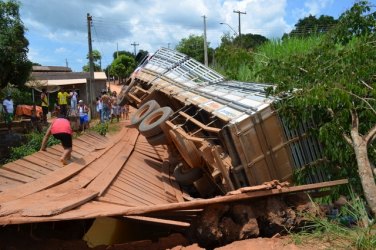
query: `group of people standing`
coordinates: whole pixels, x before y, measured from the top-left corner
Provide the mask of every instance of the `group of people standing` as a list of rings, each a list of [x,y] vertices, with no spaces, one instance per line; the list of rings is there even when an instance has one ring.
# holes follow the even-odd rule
[[[127,104],[123,106],[118,105],[117,100],[117,95],[116,91],[110,92],[103,90],[102,95],[97,97],[96,100],[96,110],[99,114],[100,118],[100,121],[103,123],[107,121],[111,121],[112,122],[114,118],[116,118],[118,122],[120,118],[123,117],[126,119],[129,119],[129,105]]]

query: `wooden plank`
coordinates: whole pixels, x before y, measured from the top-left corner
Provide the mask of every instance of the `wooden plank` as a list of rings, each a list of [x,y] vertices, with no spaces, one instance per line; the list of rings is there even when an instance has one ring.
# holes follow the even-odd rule
[[[54,165],[60,168],[61,167],[63,166],[60,160],[58,159],[52,158],[50,154],[43,154],[43,153],[39,151],[40,152],[37,152],[31,155],[34,157],[36,157],[40,159],[45,161],[46,162]]]
[[[157,177],[153,176],[145,176],[143,172],[138,169],[137,167],[129,166],[127,164],[127,172],[125,173],[120,173],[126,178],[132,178],[139,181],[144,181],[151,185],[155,186],[155,188],[159,188],[163,189],[163,185],[159,179]],[[127,174],[127,176],[124,175]]]
[[[117,188],[119,187],[112,186],[110,191],[108,192],[111,194],[118,197],[123,199],[128,202],[137,203],[137,202],[142,205],[152,205],[156,203],[154,203],[148,199],[145,198],[138,194],[136,194],[132,192],[124,192],[124,190]]]
[[[130,207],[134,207],[138,205],[131,203],[130,203],[123,200],[112,195],[108,194],[104,195],[106,196],[100,196],[95,199],[98,201],[100,201],[110,203],[126,206]]]
[[[8,190],[22,184],[24,183],[19,181],[13,180],[5,177],[1,177],[0,175],[0,191],[2,192]]]
[[[72,149],[73,153],[77,153],[82,155],[83,156],[89,155],[88,154],[92,151],[82,149],[78,147],[75,147],[74,143],[73,142]],[[62,152],[63,152],[64,149],[63,149],[62,145],[59,144],[54,146],[56,150],[58,150]]]
[[[102,136],[96,133],[94,133],[90,131],[84,134],[93,138],[102,142],[107,143],[109,140],[110,139],[105,136]]]
[[[55,165],[44,161],[39,158],[36,157],[32,155],[30,155],[25,157],[24,156],[23,160],[28,161],[32,163],[48,169],[53,171],[58,169],[61,168]]]
[[[1,176],[18,181],[25,182],[30,182],[36,179],[29,177],[22,174],[20,174],[10,171],[6,170],[1,168],[0,171],[0,176]]]
[[[103,197],[105,197],[108,195],[115,197],[124,201],[125,202],[134,204],[137,206],[144,205],[148,205],[153,204],[143,199],[138,196],[131,193],[126,193],[122,192],[122,190],[119,191],[118,189],[114,188],[111,186],[112,187],[106,190],[106,195]]]
[[[65,191],[79,188],[81,184],[82,185],[87,185],[87,183],[91,181],[90,176],[96,176],[96,174],[89,174],[86,172],[93,172],[94,169],[86,168],[79,173],[83,173],[82,177],[76,179],[74,178],[70,181],[64,183],[52,189],[47,190],[40,195],[33,195],[25,197],[29,199],[24,199],[12,201],[7,201],[6,203],[2,203],[1,209],[4,214],[11,213],[18,210],[14,207],[18,204],[18,208],[22,207],[18,203],[24,202],[29,203],[35,201],[40,203],[44,198],[48,199],[52,197],[57,194],[57,195],[61,195],[65,189]],[[102,167],[103,163],[110,161],[105,157],[103,158],[104,162],[96,161],[94,165]],[[84,164],[89,162],[85,161],[85,158],[78,161],[78,163]],[[115,142],[119,141],[115,137]],[[70,165],[66,166],[70,168]],[[97,170],[101,172],[101,169]],[[107,152],[102,150],[101,150],[103,152]],[[30,163],[25,161],[23,162]],[[88,171],[84,170],[88,169]],[[51,190],[51,192],[47,191]],[[122,134],[124,133],[119,133]],[[99,152],[101,151],[96,151]],[[12,207],[13,204],[13,209]]]
[[[108,168],[104,171],[88,185],[88,188],[94,190],[99,191],[100,195],[104,194],[103,193],[108,187],[120,170],[124,164],[128,159],[134,148],[129,145],[127,145],[124,152],[122,152],[118,155],[115,158],[111,163],[111,167]],[[139,133],[134,133],[131,135],[130,144],[131,144],[137,140],[138,134]]]
[[[59,161],[60,157],[60,155],[54,154],[50,151],[39,151],[38,153],[47,157],[50,158],[54,159]]]
[[[52,151],[56,154],[61,156],[63,152],[63,148],[62,147],[58,148],[60,147],[49,147],[48,146],[47,151]],[[82,154],[76,151],[73,151],[73,149],[71,154],[72,156],[73,157],[77,159],[81,158],[85,155],[87,154]]]
[[[14,163],[9,163],[5,165],[0,169],[5,169],[5,170],[13,172],[27,176],[32,178],[35,179],[39,178],[40,177],[44,175],[38,172],[25,167],[19,165]]]
[[[171,202],[177,201],[175,199],[171,199],[171,196],[169,196],[165,193],[163,192],[164,190],[163,189],[159,190],[153,189],[154,188],[148,186],[147,183],[140,183],[135,181],[129,180],[124,180],[120,179],[114,183],[111,187],[116,187],[122,190],[124,190],[124,192],[131,192],[141,196],[145,196],[145,197],[149,196],[158,198],[160,200]]]
[[[134,151],[143,154],[141,155],[147,156],[151,158],[153,158],[157,160],[160,160],[164,158],[164,156],[163,155],[159,155],[155,152],[149,152],[138,149]]]
[[[57,184],[69,178],[84,168],[89,164],[101,156],[106,150],[97,151],[90,154],[84,157],[81,163],[74,162],[70,164],[65,167],[58,169],[45,176],[15,188],[6,192],[0,193],[0,203],[7,202],[23,197],[47,188]]]
[[[74,148],[75,147],[76,147],[82,150],[86,151],[91,152],[95,150],[95,147],[92,145],[80,140],[77,139],[73,141]]]
[[[26,168],[28,168],[37,172],[41,174],[45,175],[51,172],[52,170],[49,169],[35,164],[28,161],[22,160],[24,159],[20,159],[13,162],[13,163],[17,164]]]
[[[10,201],[3,203],[0,209],[0,214],[4,215],[16,213],[26,208],[42,203],[47,202],[54,197],[59,197],[63,195],[68,194],[75,190],[79,189],[85,186],[93,179],[104,169],[105,169],[110,162],[113,157],[113,151],[115,154],[125,146],[118,142],[118,138],[114,142],[114,147],[109,150],[104,156],[90,164],[81,171],[75,176],[69,180],[61,184],[46,190],[29,195],[16,200]],[[78,162],[85,163],[84,159],[80,159]]]
[[[180,221],[163,219],[158,218],[154,218],[143,216],[123,216],[126,218],[134,220],[142,221],[146,222],[159,224],[171,226],[187,228],[190,227],[190,223]]]
[[[92,190],[86,189],[79,189],[57,198],[51,199],[46,202],[43,202],[43,207],[39,204],[35,206],[30,207],[22,211],[21,215],[26,216],[49,216],[61,213],[83,204],[97,196],[98,192]]]
[[[348,180],[337,180],[328,182],[291,187],[287,188],[267,190],[263,190],[252,192],[226,196],[217,197],[209,199],[201,199],[179,203],[163,204],[148,206],[126,207],[119,205],[93,201],[82,205],[79,210],[71,210],[55,216],[45,217],[35,217],[31,218],[19,216],[4,217],[0,217],[0,225],[11,224],[15,224],[35,222],[50,221],[93,218],[107,216],[115,216],[122,215],[126,216],[133,215],[140,215],[153,212],[164,211],[168,211],[184,209],[201,208],[210,205],[220,203],[232,202],[276,195],[289,193],[306,191],[316,189],[325,188],[348,183]]]
[[[80,137],[75,138],[73,142],[75,144],[82,148],[87,148],[91,150],[95,150],[96,146],[89,142],[84,137],[83,139],[80,135]]]
[[[163,204],[148,206],[126,207],[119,205],[93,201],[82,205],[79,210],[71,210],[64,213],[49,217],[42,217],[26,218],[21,216],[17,217],[16,216],[8,217],[0,217],[0,225],[9,224],[15,224],[35,222],[49,221],[93,218],[107,216],[115,216],[122,215],[126,216],[133,215],[139,215],[147,213],[162,211],[168,211],[184,209],[201,208],[213,204],[231,202],[275,195],[282,194],[305,191],[316,189],[329,187],[348,183],[348,180],[337,180],[328,182],[298,186],[280,189],[264,190],[247,193],[238,194],[234,195],[217,197],[209,199],[202,199],[184,202],[183,203]]]
[[[106,147],[106,143],[103,142],[97,139],[84,135],[81,136],[75,139],[83,142],[87,142],[86,143],[91,145],[92,147],[100,149]]]

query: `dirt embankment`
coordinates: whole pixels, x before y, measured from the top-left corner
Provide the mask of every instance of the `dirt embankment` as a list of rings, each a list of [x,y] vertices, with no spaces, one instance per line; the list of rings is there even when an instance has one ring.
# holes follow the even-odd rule
[[[261,237],[271,237],[281,234],[287,234],[287,231],[293,231],[301,226],[306,221],[300,213],[308,211],[315,212],[306,194],[292,194],[294,195],[278,196],[265,198],[239,203],[214,205],[206,208],[196,221],[192,225],[189,235],[190,239],[205,248],[213,248],[225,245],[235,241]]]

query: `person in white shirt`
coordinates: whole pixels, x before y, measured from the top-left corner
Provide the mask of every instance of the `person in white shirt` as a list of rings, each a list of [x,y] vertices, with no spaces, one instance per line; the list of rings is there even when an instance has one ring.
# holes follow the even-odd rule
[[[87,106],[84,104],[83,100],[80,100],[78,104],[78,111],[80,119],[80,125],[83,132],[86,126],[87,128],[88,126],[89,119],[88,114],[89,110]]]
[[[12,99],[11,98],[11,94],[8,94],[6,98],[5,100],[4,98],[3,104],[4,118],[6,125],[7,123],[8,131],[11,132],[11,127],[13,118],[14,110],[14,104]]]
[[[77,108],[77,100],[78,94],[75,89],[72,89],[69,95],[70,97],[71,110],[74,110],[74,112]]]
[[[101,124],[102,123],[104,122],[102,113],[103,109],[103,105],[102,101],[100,97],[97,97],[96,100],[96,110],[99,114]]]

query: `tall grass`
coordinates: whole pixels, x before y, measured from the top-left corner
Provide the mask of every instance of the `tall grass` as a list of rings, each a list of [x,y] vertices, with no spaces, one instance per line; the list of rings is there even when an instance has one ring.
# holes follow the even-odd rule
[[[303,231],[292,235],[293,238],[296,244],[302,244],[310,242],[318,242],[330,249],[376,249],[376,231],[374,221],[370,221],[365,205],[364,201],[351,190],[349,190],[350,198],[347,204],[340,208],[340,210],[338,214],[332,218],[326,218],[311,215],[307,215],[307,226],[303,228]]]
[[[322,40],[322,36],[313,36],[306,38],[291,38],[283,40],[271,40],[265,43],[254,50],[247,51],[236,47],[230,47],[220,48],[216,54],[216,64],[213,68],[228,78],[246,82],[262,82],[263,77],[259,73],[266,67],[268,67],[270,61],[277,59],[282,61],[296,54],[302,55],[307,54],[319,45]]]
[[[248,79],[244,79],[244,81],[248,81],[263,82],[263,77],[260,73],[264,68],[268,67],[270,62],[273,60],[285,61],[294,55],[299,55],[301,56],[309,53],[319,45],[323,38],[320,36],[311,36],[313,37],[301,38],[291,38],[283,40],[270,40],[259,47],[253,52],[249,52],[253,54],[254,62],[251,67],[252,76]]]

